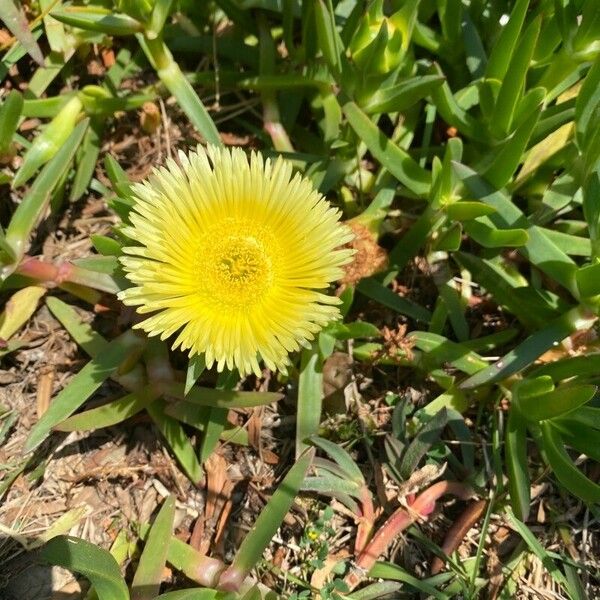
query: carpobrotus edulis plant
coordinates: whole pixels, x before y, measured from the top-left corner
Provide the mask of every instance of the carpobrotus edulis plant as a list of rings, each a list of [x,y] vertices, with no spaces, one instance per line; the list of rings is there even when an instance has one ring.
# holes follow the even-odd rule
[[[340,212],[331,206],[313,187],[310,181],[298,174],[293,175],[291,164],[280,158],[273,162],[255,151],[248,157],[241,149],[199,148],[195,152],[179,154],[180,166],[170,159],[165,167],[156,169],[148,180],[133,187],[136,199],[125,234],[140,245],[127,246],[122,261],[127,277],[135,285],[118,296],[127,305],[136,306],[138,314],[154,313],[136,325],[152,336],[157,335],[165,339],[178,332],[173,344],[192,355],[204,353],[207,367],[216,363],[218,370],[237,368],[241,374],[260,373],[259,360],[272,369],[285,369],[289,353],[307,344],[330,321],[339,317],[338,299],[326,293],[328,286],[343,275],[342,266],[351,259],[353,251],[342,246],[353,238],[350,229],[340,223]]]

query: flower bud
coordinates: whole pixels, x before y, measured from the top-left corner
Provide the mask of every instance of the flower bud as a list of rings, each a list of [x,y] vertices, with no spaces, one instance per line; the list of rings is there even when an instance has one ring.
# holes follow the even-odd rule
[[[390,17],[386,17],[383,13],[383,0],[375,0],[370,6],[365,17],[360,23],[350,44],[351,55],[356,65],[362,70],[371,74],[384,75],[392,71],[401,63],[403,56],[403,37],[401,29],[397,27],[396,18],[400,13],[396,13]]]

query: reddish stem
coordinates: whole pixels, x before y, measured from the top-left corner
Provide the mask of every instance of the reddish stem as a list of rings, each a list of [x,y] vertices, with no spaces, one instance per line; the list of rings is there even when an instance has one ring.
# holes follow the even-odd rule
[[[221,560],[206,556],[202,556],[202,558],[198,560],[193,569],[188,570],[185,574],[193,580],[206,587],[213,588],[218,584],[220,574],[225,570],[225,565]]]
[[[36,258],[25,256],[19,265],[16,272],[27,277],[49,284],[58,285],[68,280],[72,272],[74,266],[69,263],[64,263],[57,265],[43,262]]]
[[[381,527],[359,555],[356,561],[356,566],[346,577],[345,581],[352,591],[374,565],[379,558],[398,535],[420,518],[428,516],[434,511],[436,501],[445,494],[452,494],[464,500],[468,499],[472,494],[470,488],[458,482],[442,481],[433,485],[416,497],[407,510],[401,507],[394,512]]]
[[[487,505],[487,500],[479,500],[470,503],[465,510],[449,529],[447,533],[443,544],[441,548],[446,556],[450,556],[459,546],[467,533],[475,524],[479,519],[483,513]],[[441,571],[445,562],[443,559],[437,556],[432,560],[431,571],[431,575],[435,575]]]
[[[371,494],[366,486],[361,489],[360,497],[362,513],[359,520],[355,542],[355,554],[360,554],[364,549],[369,540],[373,530],[375,518],[375,513]]]
[[[228,592],[238,592],[242,585],[246,577],[246,573],[231,565],[220,574],[217,586],[216,586],[218,590]]]

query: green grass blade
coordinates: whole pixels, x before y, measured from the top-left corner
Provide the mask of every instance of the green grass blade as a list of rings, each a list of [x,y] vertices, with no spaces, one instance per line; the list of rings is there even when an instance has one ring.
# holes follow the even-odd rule
[[[142,349],[145,340],[132,332],[127,331],[109,344],[104,352],[92,360],[78,373],[72,379],[53,401],[48,409],[32,429],[25,443],[24,451],[29,452],[33,450],[46,439],[52,428],[75,412],[102,384],[109,377],[115,373],[123,362]]]
[[[439,600],[449,600],[449,596],[440,591],[428,583],[415,577],[399,566],[391,563],[381,562],[377,562],[372,568],[369,573],[370,577],[388,580],[395,580],[400,581],[408,585],[418,591]]]
[[[348,452],[339,445],[313,434],[310,438],[311,443],[315,446],[326,452],[342,470],[346,478],[357,483],[361,484],[365,483],[364,475]]]
[[[283,521],[299,491],[314,454],[313,450],[308,450],[297,461],[284,478],[258,517],[253,527],[243,540],[231,566],[221,575],[219,585],[220,589],[231,591],[237,590],[253,567],[259,563],[265,550]]]
[[[409,190],[418,196],[427,196],[431,185],[431,177],[429,172],[421,167],[407,152],[388,138],[354,102],[348,101],[342,104],[342,109],[350,125],[358,136],[362,140],[373,155],[381,164]]]
[[[82,140],[88,124],[88,120],[84,120],[78,124],[53,158],[45,166],[17,208],[8,227],[6,236],[7,240],[15,249],[18,257],[24,253],[26,244],[30,234],[49,203],[52,193],[61,180],[71,163],[78,147]]]
[[[352,481],[348,481],[332,475],[327,475],[307,477],[302,484],[302,490],[307,491],[314,492],[325,495],[336,497],[344,495],[360,499],[361,486]]]
[[[590,504],[600,502],[600,486],[587,477],[579,470],[570,457],[565,449],[564,444],[559,432],[549,420],[540,424],[543,442],[543,449],[544,453],[553,473],[561,484],[567,488],[570,492],[585,502]]]
[[[350,600],[378,600],[381,598],[393,598],[392,594],[402,591],[402,583],[397,583],[390,581],[382,581],[384,582],[379,582],[368,585],[358,591],[346,596]]]
[[[170,448],[182,467],[186,474],[195,485],[201,481],[203,474],[201,466],[196,457],[195,450],[185,432],[179,422],[165,413],[166,403],[162,400],[158,400],[148,405],[146,409]]]
[[[16,43],[7,51],[0,61],[0,81],[3,81],[8,73],[10,68],[28,53],[25,48],[21,43]],[[42,34],[41,28],[32,33],[35,40],[37,40]]]
[[[509,413],[506,430],[505,449],[505,455],[511,504],[518,518],[524,521],[528,518],[530,507],[530,480],[528,472],[527,439],[526,440],[527,431],[525,421],[517,409],[513,407]]]
[[[16,90],[12,90],[6,97],[0,108],[0,156],[8,152],[10,148],[14,135],[17,129],[23,108],[24,103],[22,94]]]
[[[98,333],[91,328],[90,324],[83,322],[77,312],[70,306],[58,298],[51,296],[46,299],[46,304],[54,316],[63,326],[76,343],[90,356],[94,357],[105,351],[110,343]]]
[[[168,545],[165,541],[171,538],[175,513],[175,497],[171,495],[166,498],[149,531],[131,586],[131,600],[153,600],[158,594],[167,557]]]
[[[203,424],[203,435],[200,447],[199,457],[201,464],[207,460],[217,447],[219,441],[224,433],[226,425],[228,421],[228,410],[221,408],[208,408],[208,411],[205,422]]]
[[[221,146],[222,142],[218,131],[212,119],[190,83],[185,77],[177,63],[173,58],[170,51],[161,39],[150,40],[139,35],[138,39],[147,57],[155,68],[160,79],[175,98],[192,123],[207,142],[214,145]]]
[[[184,384],[178,383],[169,383],[162,386],[165,393],[181,400],[203,406],[218,408],[247,408],[266,405],[280,400],[284,397],[281,393],[268,392],[254,392],[207,388],[193,386],[188,393],[185,393],[185,388]]]
[[[206,368],[205,356],[203,355],[195,355],[190,357],[186,374],[185,390],[184,391],[185,395],[188,394]]]
[[[515,516],[508,507],[506,512],[510,522],[514,527],[530,549],[543,564],[552,577],[558,583],[566,589],[568,587],[568,583],[565,577],[546,550],[535,537],[529,528]]]
[[[584,307],[576,307],[555,320],[542,330],[537,331],[495,363],[471,376],[460,385],[463,390],[495,382],[508,377],[528,367],[540,356],[575,331],[586,331],[596,322],[596,316],[591,314]]]
[[[322,410],[323,388],[323,361],[316,344],[310,349],[304,349],[301,354],[300,372],[298,386],[298,396],[296,412],[296,457],[300,456],[307,447],[307,439],[317,434]]]
[[[123,397],[93,409],[88,410],[70,417],[55,426],[55,430],[62,431],[85,431],[94,430],[115,425],[124,421],[144,409],[158,397],[159,393],[153,389],[153,386],[148,386],[138,392],[134,392]]]
[[[418,305],[411,301],[401,297],[385,286],[375,278],[369,278],[361,280],[356,289],[366,296],[389,308],[423,323],[428,323],[431,317],[431,313],[426,309]]]
[[[183,401],[168,404],[165,409],[166,414],[200,431],[204,432],[205,425],[211,408]],[[247,431],[244,427],[235,425],[227,421],[220,436],[220,440],[224,442],[247,446],[249,444]]]
[[[65,31],[63,24],[56,20],[47,13],[61,0],[39,0],[39,5],[41,12],[45,14],[43,21],[47,40],[52,52],[57,53],[64,53],[68,52],[72,44],[67,37]]]

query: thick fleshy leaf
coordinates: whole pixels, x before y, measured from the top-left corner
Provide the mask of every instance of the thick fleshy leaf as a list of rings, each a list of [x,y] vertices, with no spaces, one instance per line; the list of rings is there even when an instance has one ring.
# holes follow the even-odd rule
[[[168,544],[164,543],[172,534],[175,511],[175,498],[171,495],[166,498],[161,507],[148,534],[131,586],[131,600],[153,600],[158,594],[168,553]]]
[[[76,10],[62,9],[56,9],[52,11],[52,17],[70,26],[116,36],[125,35],[131,35],[142,31],[143,25],[135,19],[123,13],[117,13],[110,11],[105,11],[99,8],[93,9],[82,9],[78,6]]]
[[[118,338],[110,343],[105,352],[90,361],[82,370],[78,372],[52,402],[47,410],[32,429],[25,443],[25,451],[29,452],[35,449],[47,436],[56,425],[71,415],[100,387],[105,380],[118,370],[122,363],[141,352],[144,342],[143,338],[128,330]]]
[[[20,256],[24,253],[26,244],[31,233],[49,202],[53,191],[62,179],[69,166],[82,139],[88,124],[88,120],[83,120],[75,128],[54,156],[44,167],[37,177],[13,215],[7,230],[6,239],[15,249],[16,253]]]
[[[203,474],[202,469],[197,457],[193,446],[186,433],[179,422],[166,414],[165,409],[166,403],[162,400],[158,400],[145,407],[148,412],[186,474],[194,484],[198,484],[202,478]]]
[[[79,413],[68,418],[54,427],[55,430],[62,431],[79,431],[94,430],[114,425],[122,422],[141,411],[157,398],[159,394],[152,386],[148,386],[138,392],[134,392],[116,400],[92,409]]]
[[[541,26],[541,18],[536,18],[528,27],[523,34],[507,68],[507,73],[502,82],[493,114],[490,121],[492,129],[500,139],[511,132],[511,128],[519,100]]]
[[[381,89],[372,94],[366,104],[361,108],[368,114],[404,111],[424,98],[434,89],[442,84],[444,80],[443,75],[426,75],[412,78],[390,87]]]
[[[511,504],[515,513],[519,519],[526,521],[530,510],[530,480],[528,472],[527,435],[526,422],[519,411],[512,409],[509,414],[506,430],[505,449],[505,457],[508,474],[508,482]]]
[[[3,0],[0,3],[0,19],[23,46],[31,57],[40,65],[44,66],[44,57],[38,45],[29,28],[29,24],[23,11],[16,0]]]
[[[26,323],[36,310],[39,301],[46,292],[46,288],[41,286],[30,286],[17,291],[6,303],[4,310],[0,315],[0,339],[7,340],[13,335]]]
[[[231,566],[227,568],[220,577],[220,587],[224,589],[238,589],[250,571],[261,560],[263,553],[283,521],[295,498],[301,486],[314,454],[314,450],[307,450],[292,467],[280,484],[258,517],[253,527],[242,542]]]
[[[596,385],[582,385],[576,386],[564,385],[551,392],[537,396],[531,396],[524,398],[519,397],[519,409],[528,421],[540,421],[565,416],[569,413],[588,403],[593,397],[596,392]]]
[[[544,328],[533,334],[493,364],[470,377],[460,385],[464,389],[472,388],[482,385],[496,382],[522,370],[533,363],[537,358],[575,331],[586,331],[598,320],[596,316],[583,307],[576,307],[550,323]]]
[[[354,102],[348,101],[342,104],[342,109],[351,126],[359,137],[367,146],[375,158],[379,160],[383,166],[409,190],[418,196],[425,196],[430,189],[431,179],[429,172],[424,169],[404,150],[388,138]]]
[[[553,473],[562,485],[563,485],[572,493],[584,501],[590,503],[596,503],[600,502],[600,486],[587,477],[583,473],[574,463],[564,448],[564,444],[556,427],[550,422],[541,423],[543,443],[543,449]]]
[[[8,152],[19,123],[24,103],[22,94],[17,90],[11,90],[0,106],[0,156]]]
[[[63,567],[73,572],[83,574],[93,585],[99,600],[130,600],[129,593],[118,564],[110,553],[89,542],[78,538],[60,535],[51,540],[41,549],[40,558],[46,563]]]
[[[428,310],[398,295],[374,278],[362,279],[357,288],[358,291],[370,298],[393,310],[410,317],[418,321],[429,322],[431,315]]]
[[[301,357],[300,371],[298,385],[298,398],[296,414],[296,457],[300,456],[307,447],[307,439],[317,434],[321,417],[323,390],[323,357],[314,343],[312,348],[303,350]]]

